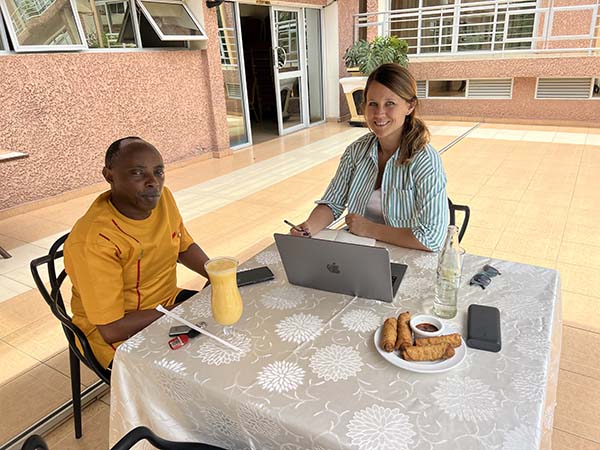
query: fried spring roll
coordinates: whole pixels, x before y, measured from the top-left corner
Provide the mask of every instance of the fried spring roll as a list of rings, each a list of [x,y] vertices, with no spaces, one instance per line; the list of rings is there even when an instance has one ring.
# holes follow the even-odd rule
[[[416,346],[406,347],[402,352],[403,359],[410,361],[433,361],[441,359],[448,359],[454,356],[455,352],[451,345],[447,343],[440,343],[442,344],[437,344],[425,346]]]
[[[394,346],[396,342],[397,336],[397,320],[394,318],[389,318],[385,320],[382,332],[381,339],[381,346],[386,352],[390,352],[394,350]]]
[[[455,348],[459,347],[461,344],[461,335],[457,333],[452,334],[432,337],[426,338],[418,338],[414,341],[416,341],[416,346],[426,346],[445,343],[449,344]]]
[[[407,311],[400,314],[397,321],[397,337],[394,348],[397,350],[413,345],[412,340],[412,335],[409,323],[411,318],[411,314]]]

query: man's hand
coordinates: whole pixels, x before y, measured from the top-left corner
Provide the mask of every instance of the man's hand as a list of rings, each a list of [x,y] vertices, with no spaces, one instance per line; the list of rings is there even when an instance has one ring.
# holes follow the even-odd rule
[[[359,236],[370,237],[374,237],[372,230],[374,223],[362,216],[357,214],[348,214],[345,218],[345,222],[348,226],[350,232]]]

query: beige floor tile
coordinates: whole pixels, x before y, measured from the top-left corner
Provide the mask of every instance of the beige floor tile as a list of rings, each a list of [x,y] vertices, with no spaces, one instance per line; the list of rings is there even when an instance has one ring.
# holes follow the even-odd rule
[[[44,364],[62,374],[70,379],[69,353],[66,347],[66,340],[65,342],[65,350],[50,358],[44,361]],[[87,387],[99,380],[98,376],[83,364],[80,364],[80,377],[82,386]]]
[[[552,450],[600,450],[600,443],[591,441],[580,437],[574,434],[555,428],[554,427],[552,438]]]
[[[525,191],[520,200],[522,203],[543,205],[547,207],[570,207],[572,200],[572,192],[555,192],[551,195],[548,195],[545,191],[541,191],[529,189]]]
[[[30,325],[36,321],[48,315],[50,310],[37,290],[31,290],[0,303],[0,339],[20,329]],[[22,313],[27,310],[27,314]]]
[[[2,361],[2,369],[0,372],[0,386],[25,373],[40,363],[38,360],[1,340],[0,341],[0,361]]]
[[[562,295],[563,323],[567,325],[580,329],[598,333],[600,333],[600,296],[592,297],[579,294],[563,290]]]
[[[584,224],[575,223],[571,222],[567,222],[564,230],[563,239],[563,243],[575,243],[595,246],[600,248],[600,222],[593,222],[593,226],[588,226]]]
[[[26,214],[12,217],[0,221],[0,234],[8,236],[23,241],[32,242],[45,237],[49,235],[61,232],[71,227],[71,223],[60,223],[56,221],[56,216],[54,221],[33,216],[31,212]]]
[[[14,248],[20,247],[26,244],[26,242],[0,233],[0,246],[10,253],[10,251]],[[3,229],[1,228],[0,228],[1,231]]]
[[[556,262],[551,260],[518,254],[502,251],[496,250],[493,251],[492,256],[495,258],[504,260],[509,261],[517,262],[545,268],[556,269]]]
[[[560,240],[564,232],[566,220],[565,216],[560,217],[543,215],[536,217],[531,217],[515,215],[510,218],[505,229],[524,234],[528,234],[536,236],[548,236]]]
[[[600,380],[560,369],[557,394],[557,406],[554,419],[554,427],[577,435],[583,438],[596,442],[600,442],[600,425],[598,421],[598,411],[600,411]]]
[[[62,328],[58,319],[51,314],[49,314],[34,322],[28,326],[6,336],[2,339],[7,343],[33,358],[39,361],[43,361],[51,357],[64,350],[66,346],[66,340]]]
[[[469,224],[462,241],[460,244],[468,250],[471,246],[492,251],[496,246],[501,236],[502,230],[496,230],[483,228]]]
[[[600,292],[600,277],[598,277],[598,270],[594,268],[590,268],[563,263],[557,263],[557,268],[561,275],[562,288],[567,291],[592,297],[598,296]]]
[[[597,192],[589,195],[583,195],[573,196],[571,204],[573,208],[581,209],[585,209],[600,212],[600,196]]]
[[[75,439],[72,419],[67,421],[54,430],[44,436],[50,450],[58,449],[63,450],[100,450],[108,449],[109,433],[109,420],[110,408],[104,402],[96,401],[86,407],[82,412],[82,437],[79,439]]]
[[[61,374],[41,364],[30,368],[25,374],[21,375],[7,383],[3,383],[0,387],[0,404],[2,404],[3,414],[0,424],[0,442],[5,442],[20,431],[31,425],[70,398],[69,380]]]
[[[563,242],[560,247],[558,258],[558,261],[574,265],[584,266],[599,269],[600,267],[600,246],[595,246],[587,244]]]
[[[565,325],[563,326],[562,343],[560,365],[561,369],[587,377],[591,377],[600,383],[600,354],[596,351],[600,346],[600,334]]]
[[[543,259],[553,261],[557,259],[560,243],[555,238],[542,234],[536,236],[508,230],[505,230],[496,245],[496,249],[503,252]]]

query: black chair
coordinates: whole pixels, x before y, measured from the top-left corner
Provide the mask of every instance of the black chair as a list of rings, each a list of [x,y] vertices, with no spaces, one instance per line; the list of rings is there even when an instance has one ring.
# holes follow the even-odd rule
[[[75,431],[76,438],[80,438],[82,434],[81,417],[81,403],[82,393],[80,387],[80,361],[94,372],[102,382],[110,385],[111,371],[104,368],[96,359],[85,335],[73,322],[65,307],[60,288],[66,277],[66,273],[63,269],[57,277],[55,262],[63,256],[62,246],[68,237],[68,233],[56,241],[50,249],[48,255],[32,260],[30,266],[33,278],[41,294],[53,313],[61,323],[68,342],[71,380],[72,399]],[[42,280],[40,273],[44,265],[48,272],[50,291]],[[98,383],[84,390],[84,395],[97,387]],[[81,349],[77,346],[76,342],[80,343]]]
[[[456,211],[462,211],[464,214],[464,218],[461,226],[459,232],[459,242],[461,242],[464,235],[468,226],[470,215],[470,209],[468,206],[455,204],[448,198],[449,209],[450,213],[450,225],[456,225]]]
[[[166,440],[159,437],[146,427],[140,426],[129,432],[110,449],[113,450],[127,450],[140,441],[144,439],[160,450],[224,450],[219,447],[201,443],[177,442]],[[21,450],[49,450],[46,443],[40,435],[31,435],[25,442]]]

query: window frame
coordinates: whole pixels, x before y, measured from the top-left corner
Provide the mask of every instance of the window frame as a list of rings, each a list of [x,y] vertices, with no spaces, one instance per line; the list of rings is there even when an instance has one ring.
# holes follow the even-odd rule
[[[5,28],[3,24],[3,13],[1,9],[0,7],[0,42],[4,48],[0,49],[0,54],[8,53],[10,52],[10,48],[8,44],[8,41]]]
[[[182,0],[135,0],[136,5],[148,21],[158,36],[161,41],[205,41],[209,39],[204,28],[186,4]],[[186,12],[202,34],[198,36],[182,35],[165,35],[160,28],[144,4],[144,1],[147,1],[153,3],[160,3],[176,5],[181,5]]]
[[[81,44],[61,45],[24,45],[20,44],[12,20],[6,18],[5,22],[7,30],[12,42],[15,53],[38,52],[54,52],[77,51],[86,50],[88,49],[87,42],[76,5],[76,0],[68,0],[74,17],[75,25],[77,32],[82,43]],[[11,17],[8,13],[8,7],[5,0],[0,0],[0,9],[4,18]]]

